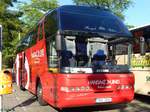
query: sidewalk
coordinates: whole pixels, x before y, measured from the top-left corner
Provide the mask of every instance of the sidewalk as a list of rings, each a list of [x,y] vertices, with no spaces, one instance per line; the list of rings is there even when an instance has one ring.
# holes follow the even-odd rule
[[[33,98],[35,97],[31,94],[27,94],[30,95],[31,99],[29,100],[29,98],[27,103],[25,100],[27,98],[26,94],[22,91],[20,91],[18,87],[17,88],[15,83],[13,86],[14,91],[13,89],[13,94],[3,95],[3,108],[6,112],[6,110],[10,112],[23,112],[27,110],[23,107],[30,102],[31,104],[32,102],[30,101],[34,101],[35,100],[31,98]],[[26,90],[25,92],[27,92]]]
[[[20,88],[15,85],[17,84],[13,84],[13,90],[14,88],[13,92],[14,90],[13,94],[3,95],[3,107],[5,111],[3,112],[55,112],[57,112],[53,110],[51,111],[51,110],[49,106],[40,106],[36,100],[36,97],[27,91],[22,91],[19,89]]]

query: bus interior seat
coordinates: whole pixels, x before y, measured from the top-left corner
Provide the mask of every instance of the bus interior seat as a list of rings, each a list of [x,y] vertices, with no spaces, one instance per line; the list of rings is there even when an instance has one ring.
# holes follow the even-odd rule
[[[105,55],[103,50],[100,49],[98,50],[97,51],[93,56],[92,61],[96,61],[97,63],[97,64],[101,65],[105,64],[106,56],[107,55]]]
[[[70,65],[70,63],[69,58],[70,60],[73,56],[73,53],[71,51],[67,50],[62,50],[61,53],[62,61],[61,62],[63,67],[71,66]]]
[[[78,67],[79,66],[83,66],[87,64],[89,59],[90,58],[86,55],[76,55],[75,58],[77,62]]]

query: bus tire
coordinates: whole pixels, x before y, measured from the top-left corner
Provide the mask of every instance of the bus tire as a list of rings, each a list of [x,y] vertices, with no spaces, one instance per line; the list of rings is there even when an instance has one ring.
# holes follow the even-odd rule
[[[37,99],[40,105],[43,106],[47,105],[47,104],[43,99],[43,93],[41,83],[39,81],[37,88]]]
[[[26,90],[21,84],[20,86],[20,90],[25,91]]]

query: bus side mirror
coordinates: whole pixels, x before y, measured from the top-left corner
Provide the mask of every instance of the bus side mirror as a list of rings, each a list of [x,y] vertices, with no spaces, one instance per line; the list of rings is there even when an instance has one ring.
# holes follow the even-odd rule
[[[140,37],[140,53],[142,56],[145,55],[145,42],[144,37]]]
[[[23,46],[28,47],[30,45],[26,42],[22,43]]]

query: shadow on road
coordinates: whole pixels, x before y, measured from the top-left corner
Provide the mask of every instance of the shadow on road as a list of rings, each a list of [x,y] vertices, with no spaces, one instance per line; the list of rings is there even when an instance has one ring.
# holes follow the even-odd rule
[[[31,97],[23,102],[7,110],[7,112],[12,111],[16,110],[15,109],[15,108],[20,107],[28,106],[35,102],[36,101],[36,97],[34,96]]]
[[[135,99],[136,99],[144,103],[149,104],[150,104],[150,96],[141,95],[137,94],[135,94]]]
[[[150,106],[148,106],[150,103],[150,97],[148,96],[141,95],[135,94],[135,100],[138,100],[133,102],[132,102],[128,104],[127,105],[128,108],[122,109],[121,108],[120,112],[128,112],[130,109],[130,112],[150,112]]]
[[[132,112],[150,112],[150,108],[146,106],[136,103],[133,103],[129,105],[132,107]],[[128,112],[125,110],[121,111],[119,112]]]

